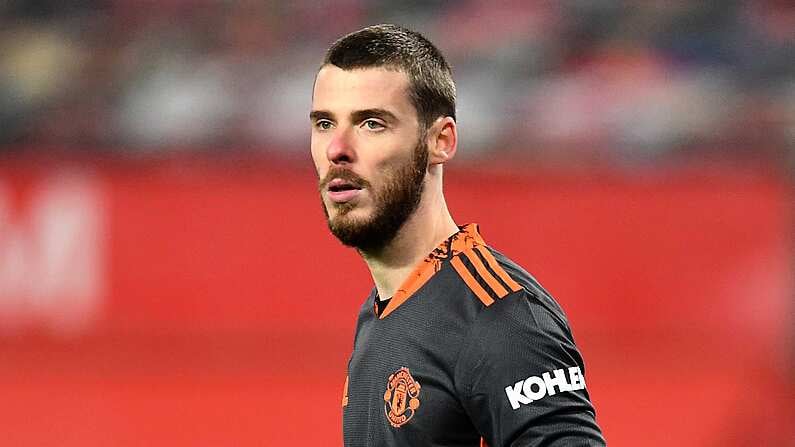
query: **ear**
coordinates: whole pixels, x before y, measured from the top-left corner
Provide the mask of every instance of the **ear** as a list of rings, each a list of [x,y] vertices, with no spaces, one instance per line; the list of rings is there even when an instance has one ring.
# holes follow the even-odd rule
[[[445,117],[439,117],[430,128],[428,134],[426,142],[429,150],[429,165],[442,164],[453,158],[457,150],[457,127],[455,121],[452,117],[447,116]]]

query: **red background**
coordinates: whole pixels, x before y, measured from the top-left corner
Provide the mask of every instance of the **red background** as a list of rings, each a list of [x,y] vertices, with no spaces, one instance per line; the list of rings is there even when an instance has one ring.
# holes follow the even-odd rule
[[[0,165],[0,180],[12,190],[14,212],[23,217],[39,183],[65,170],[90,179],[102,198],[104,225],[102,306],[99,319],[79,334],[61,337],[34,323],[0,336],[0,437],[3,445],[115,446],[341,445],[340,401],[357,309],[372,285],[367,270],[355,253],[340,246],[326,231],[312,173],[303,162],[264,160],[244,163],[219,161],[51,163],[25,159]],[[785,182],[761,168],[692,167],[629,175],[613,172],[518,172],[503,166],[461,166],[446,172],[448,202],[458,223],[479,222],[486,241],[530,270],[566,309],[586,361],[586,375],[599,420],[610,445],[677,446],[791,445],[793,412],[793,194]]]

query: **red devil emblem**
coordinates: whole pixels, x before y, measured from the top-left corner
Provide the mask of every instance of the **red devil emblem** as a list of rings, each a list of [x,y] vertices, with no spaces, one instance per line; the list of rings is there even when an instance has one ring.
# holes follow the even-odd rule
[[[402,367],[396,372],[390,375],[387,382],[387,389],[384,395],[385,407],[385,414],[391,425],[396,428],[400,427],[409,421],[414,415],[420,404],[419,397],[421,385],[413,379],[408,368]]]

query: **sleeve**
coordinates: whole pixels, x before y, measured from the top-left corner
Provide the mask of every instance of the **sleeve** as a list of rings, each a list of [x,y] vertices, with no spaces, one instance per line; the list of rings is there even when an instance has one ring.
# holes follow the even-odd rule
[[[595,418],[595,411],[587,394],[583,361],[562,313],[539,300],[530,292],[521,290],[483,310],[466,337],[455,370],[456,386],[463,405],[473,423],[490,447],[515,446],[604,446],[605,442]]]

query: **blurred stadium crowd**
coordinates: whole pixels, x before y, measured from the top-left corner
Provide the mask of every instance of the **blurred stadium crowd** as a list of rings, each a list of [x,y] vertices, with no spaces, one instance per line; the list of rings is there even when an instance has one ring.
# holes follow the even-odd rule
[[[635,163],[706,156],[773,161],[791,159],[795,137],[795,4],[790,1],[648,2],[620,1],[547,1],[357,0],[231,1],[209,0],[0,0],[0,153],[56,147],[68,150],[136,152],[234,151],[304,153],[308,140],[308,111],[314,74],[330,41],[367,23],[394,22],[416,28],[437,42],[450,59],[458,85],[464,153],[481,157],[498,150],[509,150],[535,160],[571,163]]]

